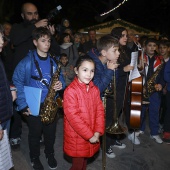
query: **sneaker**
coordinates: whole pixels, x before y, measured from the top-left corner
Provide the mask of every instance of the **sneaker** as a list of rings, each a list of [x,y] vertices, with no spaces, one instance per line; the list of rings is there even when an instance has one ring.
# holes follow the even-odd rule
[[[150,138],[154,140],[158,143],[160,144],[163,143],[163,142],[159,135],[152,135],[154,136],[150,135]]]
[[[108,158],[115,158],[116,155],[114,154],[111,146],[109,146],[111,147],[107,150],[106,155]]]
[[[117,148],[122,149],[126,148],[126,145],[122,143],[118,140],[116,140],[114,144],[113,146],[112,144],[112,147],[116,147]]]
[[[54,154],[48,154],[50,155],[46,156],[48,164],[50,169],[52,169],[52,170],[57,168],[57,162],[55,158],[54,159]]]
[[[139,130],[141,131],[135,132],[135,136],[138,137],[143,134],[144,134],[144,131],[143,131]]]
[[[44,170],[43,166],[39,159],[40,158],[34,158],[32,159],[31,160],[31,164],[34,169],[35,170]]]
[[[21,138],[11,138],[10,141],[10,143],[12,150],[16,150],[20,148],[20,146]]]
[[[135,133],[133,131],[133,133],[128,135],[128,139],[132,141],[133,144],[138,145],[140,144],[140,142],[137,136],[133,134]]]

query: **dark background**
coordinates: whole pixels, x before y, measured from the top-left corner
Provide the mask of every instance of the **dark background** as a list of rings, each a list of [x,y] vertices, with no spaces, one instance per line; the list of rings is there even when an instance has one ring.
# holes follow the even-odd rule
[[[103,16],[105,17],[100,17],[100,14],[109,10],[113,8],[124,0],[31,0],[28,2],[33,2],[38,8],[41,18],[45,18],[50,10],[54,9],[57,5],[61,5],[62,9],[53,22],[57,25],[61,22],[62,18],[67,18],[70,20],[72,28],[75,30],[85,27],[116,19],[120,18],[124,20],[154,31],[159,32],[161,34],[165,33],[170,37],[170,0],[128,0],[121,6],[113,12],[108,15]],[[0,16],[0,23],[7,21],[11,23],[21,22],[22,20],[20,16],[21,10],[20,12],[21,6],[27,0],[0,0],[0,9],[1,7]]]

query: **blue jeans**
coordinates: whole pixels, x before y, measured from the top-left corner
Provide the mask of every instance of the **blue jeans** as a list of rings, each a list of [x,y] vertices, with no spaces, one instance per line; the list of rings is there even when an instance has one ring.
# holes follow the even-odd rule
[[[141,119],[141,125],[140,130],[143,131],[145,130],[145,128],[146,114],[145,113],[147,108],[148,108],[149,122],[150,130],[150,134],[153,135],[158,135],[159,123],[159,112],[161,100],[161,97],[158,92],[156,92],[152,94],[149,98],[149,103],[150,101],[149,105],[144,105],[142,106]]]

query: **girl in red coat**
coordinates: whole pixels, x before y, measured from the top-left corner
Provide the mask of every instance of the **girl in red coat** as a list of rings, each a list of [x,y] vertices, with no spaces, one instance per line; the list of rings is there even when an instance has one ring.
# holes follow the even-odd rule
[[[68,155],[72,157],[72,166],[70,170],[86,170],[87,158],[92,156],[98,151],[100,146],[99,139],[100,136],[103,135],[105,127],[104,120],[104,108],[102,102],[100,98],[100,93],[98,88],[93,84],[92,80],[94,76],[95,64],[93,60],[88,56],[79,57],[79,58],[76,64],[75,69],[76,76],[72,83],[67,87],[64,93],[64,152]]]

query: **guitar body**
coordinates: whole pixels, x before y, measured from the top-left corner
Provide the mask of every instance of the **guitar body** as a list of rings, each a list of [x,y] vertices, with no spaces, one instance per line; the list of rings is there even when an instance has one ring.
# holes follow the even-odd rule
[[[142,76],[132,80],[131,85],[131,98],[130,115],[130,127],[134,129],[136,129],[140,127],[141,116],[142,104],[142,97],[143,81]]]

